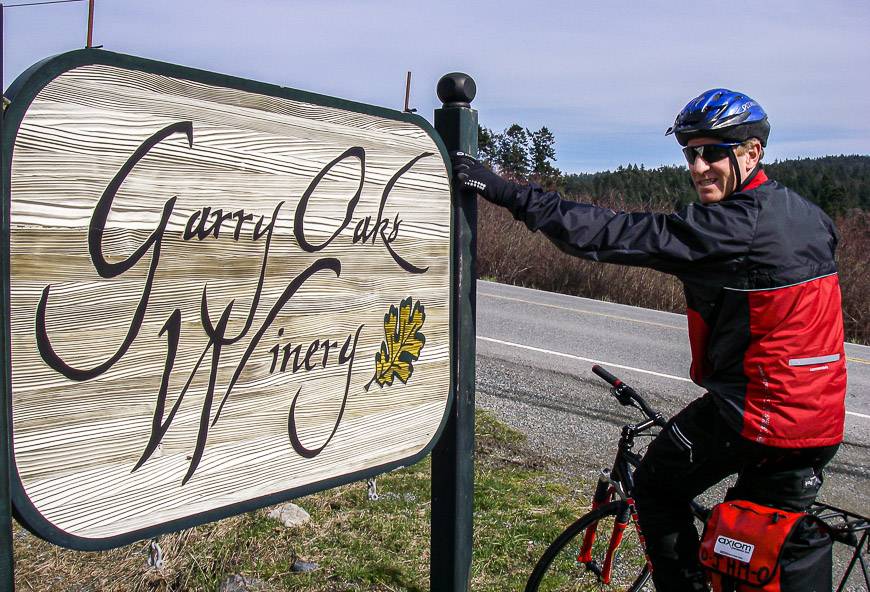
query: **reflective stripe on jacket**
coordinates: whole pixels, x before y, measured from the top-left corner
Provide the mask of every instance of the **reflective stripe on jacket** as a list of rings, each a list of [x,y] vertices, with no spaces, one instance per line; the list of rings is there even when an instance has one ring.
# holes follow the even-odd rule
[[[713,205],[692,204],[673,214],[625,213],[563,199],[534,185],[519,188],[510,210],[533,231],[541,231],[566,253],[597,261],[649,267],[677,276],[684,284],[692,359],[692,381],[714,393],[722,415],[744,437],[769,446],[799,448],[833,445],[842,441],[845,409],[846,372],[840,292],[834,255],[838,238],[833,222],[817,206],[767,177],[759,168],[742,190]]]

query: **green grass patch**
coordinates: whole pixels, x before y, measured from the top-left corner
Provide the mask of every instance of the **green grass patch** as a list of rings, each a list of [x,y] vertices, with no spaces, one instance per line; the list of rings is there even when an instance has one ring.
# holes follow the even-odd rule
[[[217,590],[220,582],[233,573],[263,580],[265,590],[346,591],[425,591],[429,589],[430,463],[428,458],[418,464],[377,477],[378,501],[368,501],[365,483],[356,483],[294,500],[312,515],[309,524],[290,530],[267,516],[269,508],[160,537],[165,563],[160,571],[146,566],[146,541],[111,551],[88,553],[59,549],[15,528],[16,590],[63,591],[72,590],[147,591]],[[588,508],[588,484],[568,481],[551,468],[551,461],[529,449],[523,435],[479,411],[476,428],[474,534],[471,590],[478,591],[519,590],[544,548],[566,525]],[[294,573],[291,568],[296,559],[317,562],[318,570],[308,573]]]

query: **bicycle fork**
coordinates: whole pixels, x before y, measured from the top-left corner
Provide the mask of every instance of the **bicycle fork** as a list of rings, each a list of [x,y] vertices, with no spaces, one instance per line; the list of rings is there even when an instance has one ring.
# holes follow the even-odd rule
[[[592,550],[594,542],[596,538],[598,522],[596,521],[586,529],[581,547],[577,557],[577,562],[585,564],[590,569],[600,576],[594,562],[592,555]],[[594,511],[610,501],[613,494],[613,489],[610,483],[610,472],[606,469],[602,469],[593,497],[591,510]]]
[[[639,524],[634,501],[632,497],[627,497],[625,506],[615,518],[603,564],[599,566],[592,556],[592,550],[597,534],[598,521],[594,522],[586,529],[581,547],[577,557],[577,562],[582,564],[591,571],[605,584],[609,584],[612,578],[613,560],[617,551],[623,540],[624,532],[628,525],[629,521],[633,521],[646,556],[647,564],[651,567],[646,550],[645,539]],[[603,468],[594,494],[592,504],[593,511],[614,499],[615,489],[610,480],[610,472]]]
[[[616,518],[613,526],[603,564],[599,565],[592,555],[593,546],[597,536],[598,521],[594,522],[586,529],[581,547],[577,557],[577,562],[583,564],[587,570],[592,571],[604,584],[609,584],[612,576],[613,558],[622,540],[624,531],[630,518],[630,513],[627,506]],[[610,472],[606,469],[602,469],[592,501],[592,512],[608,503],[614,498],[615,488],[610,479]]]

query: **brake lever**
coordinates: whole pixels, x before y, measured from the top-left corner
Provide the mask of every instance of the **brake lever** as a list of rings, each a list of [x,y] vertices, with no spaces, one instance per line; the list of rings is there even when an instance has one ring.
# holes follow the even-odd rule
[[[610,388],[612,394],[618,401],[621,405],[626,406],[636,406],[628,390],[627,385],[621,384],[618,386]]]

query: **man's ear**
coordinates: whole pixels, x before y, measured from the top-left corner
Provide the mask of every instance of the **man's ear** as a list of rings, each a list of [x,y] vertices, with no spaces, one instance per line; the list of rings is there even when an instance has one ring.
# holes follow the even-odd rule
[[[746,152],[749,161],[747,163],[750,170],[754,169],[760,161],[763,154],[763,148],[761,142],[754,138]]]

